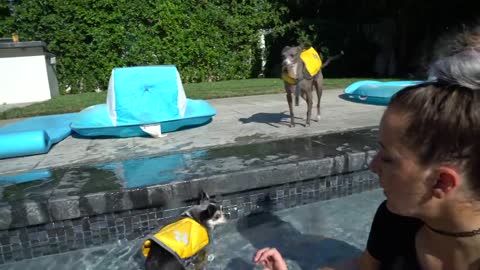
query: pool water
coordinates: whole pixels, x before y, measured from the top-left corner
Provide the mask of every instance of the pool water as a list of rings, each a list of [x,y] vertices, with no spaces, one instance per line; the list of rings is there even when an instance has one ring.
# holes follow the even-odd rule
[[[209,264],[209,269],[261,269],[250,262],[255,251],[264,247],[275,247],[279,249],[287,260],[290,269],[316,269],[340,261],[347,260],[360,254],[365,247],[371,222],[377,207],[385,199],[382,191],[377,189],[344,197],[282,210],[275,212],[259,213],[244,217],[217,228],[213,234],[213,242],[211,246],[213,261]],[[64,269],[74,270],[97,269],[107,270],[120,269],[143,269],[143,259],[139,251],[143,239],[136,239],[132,241],[124,240],[108,245],[48,256],[41,257],[9,264],[0,265],[0,270],[33,269],[57,270]]]

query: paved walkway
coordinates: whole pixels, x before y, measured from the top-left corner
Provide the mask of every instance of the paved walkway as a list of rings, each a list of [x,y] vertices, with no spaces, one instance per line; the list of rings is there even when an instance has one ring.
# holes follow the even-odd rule
[[[339,98],[344,90],[324,90],[321,107],[322,111],[322,119],[318,122],[312,122],[311,127],[304,127],[306,108],[304,103],[299,107],[295,107],[296,113],[296,127],[292,128],[288,127],[289,119],[288,107],[284,94],[252,96],[209,100],[210,104],[217,110],[217,114],[211,123],[201,127],[170,133],[165,137],[156,139],[139,137],[116,139],[99,139],[81,138],[74,135],[67,138],[54,146],[47,154],[0,160],[0,175],[20,173],[37,169],[60,167],[68,165],[84,164],[126,159],[140,157],[164,155],[164,154],[202,148],[209,148],[235,144],[245,144],[276,140],[281,138],[309,136],[376,125],[378,124],[385,107],[361,104],[349,102]],[[13,121],[0,121],[0,126]]]

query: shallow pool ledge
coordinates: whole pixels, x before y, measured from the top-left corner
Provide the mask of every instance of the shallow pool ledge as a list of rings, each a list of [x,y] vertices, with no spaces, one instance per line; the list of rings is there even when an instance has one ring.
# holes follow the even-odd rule
[[[217,196],[265,188],[274,188],[286,184],[318,179],[319,183],[328,182],[332,180],[326,176],[340,176],[345,174],[367,170],[369,163],[377,151],[371,150],[366,152],[348,153],[337,156],[314,160],[299,161],[294,163],[282,164],[196,178],[164,184],[131,189],[126,189],[110,192],[102,192],[70,196],[63,194],[59,196],[52,195],[47,201],[40,201],[28,200],[18,201],[0,206],[0,230],[29,226],[74,219],[88,216],[154,207],[168,209],[178,203],[195,200],[202,190]],[[357,175],[345,182],[346,193],[355,193],[355,187],[366,180]]]

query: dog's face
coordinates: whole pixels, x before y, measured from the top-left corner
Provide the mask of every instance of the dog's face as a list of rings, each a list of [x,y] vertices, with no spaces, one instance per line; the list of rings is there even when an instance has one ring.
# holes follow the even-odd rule
[[[300,57],[300,54],[302,50],[300,47],[291,47],[288,46],[284,47],[281,54],[282,56],[282,72],[288,74],[288,76],[295,79],[298,78],[297,73],[298,66]]]
[[[211,199],[206,193],[202,193],[200,204],[193,206],[186,211],[185,214],[191,217],[201,224],[211,230],[217,225],[226,223],[227,221],[221,205],[220,205],[215,201]]]
[[[300,47],[299,46],[293,47],[288,46],[284,47],[281,53],[282,57],[282,65],[285,66],[291,65],[297,63],[300,56],[301,51],[302,51]]]

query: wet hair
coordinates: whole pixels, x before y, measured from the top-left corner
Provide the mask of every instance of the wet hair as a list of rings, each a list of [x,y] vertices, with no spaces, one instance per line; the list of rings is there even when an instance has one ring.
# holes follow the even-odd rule
[[[480,142],[480,27],[472,31],[459,35],[458,40],[451,47],[444,56],[431,65],[430,74],[434,79],[418,85],[408,87],[398,92],[392,99],[388,109],[404,114],[407,120],[406,129],[402,135],[402,143],[417,154],[419,161],[424,165],[438,164],[450,162],[460,165],[470,182],[470,186],[480,195]]]
[[[468,27],[469,26],[462,25],[458,27],[454,27],[451,31],[447,32],[440,37],[439,38],[434,46],[433,61],[434,62],[442,58],[450,56],[465,50],[467,48],[473,48],[480,49],[480,20],[476,25]]]
[[[454,55],[442,58],[433,64],[431,68],[430,74],[439,81],[451,85],[455,85],[473,90],[480,90],[480,47],[478,48],[469,48]]]

